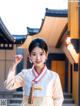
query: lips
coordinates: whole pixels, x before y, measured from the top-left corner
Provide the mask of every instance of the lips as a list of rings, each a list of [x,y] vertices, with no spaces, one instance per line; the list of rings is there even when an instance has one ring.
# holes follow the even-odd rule
[[[36,61],[37,64],[41,63],[41,61]]]

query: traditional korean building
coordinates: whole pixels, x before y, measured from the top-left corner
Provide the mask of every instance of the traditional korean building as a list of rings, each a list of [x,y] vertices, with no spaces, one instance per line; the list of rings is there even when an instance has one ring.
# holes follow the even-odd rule
[[[75,104],[78,106],[80,106],[80,1],[76,0],[72,1],[68,0],[68,35],[70,38],[73,44],[71,45],[73,45],[73,49],[72,50],[69,43],[69,46],[67,46],[68,50],[72,56],[74,61],[72,65],[70,62],[70,60],[68,66],[69,70],[69,74],[68,72],[69,77],[68,82],[69,80],[68,85],[69,83],[68,88],[69,86],[68,91],[68,92],[72,92],[74,100],[75,100]],[[71,81],[71,85],[70,83]]]
[[[0,20],[0,61],[1,66],[0,75],[0,89],[2,92],[3,84],[3,83],[7,76],[9,67],[10,67],[14,60],[14,55],[19,53],[23,55],[24,57],[24,59],[17,68],[17,73],[21,71],[22,68],[30,68],[31,66],[30,62],[29,61],[27,50],[30,43],[34,38],[38,38],[39,37],[45,39],[48,44],[49,48],[49,52],[48,59],[46,63],[48,68],[58,73],[60,77],[63,90],[65,97],[72,97],[71,100],[72,101],[69,101],[66,99],[67,102],[64,101],[64,102],[63,106],[67,106],[67,105],[71,106],[74,106],[74,103],[76,106],[80,106],[80,29],[80,19],[79,21],[80,15],[80,6],[79,2],[74,2],[74,1],[68,3],[68,10],[55,10],[49,9],[47,8],[46,10],[44,19],[42,20],[41,27],[39,28],[31,28],[27,27],[27,37],[25,36],[21,36],[11,35],[3,23],[1,19]],[[21,89],[20,88],[19,91],[14,91],[17,92],[21,91]],[[68,105],[64,104],[67,103],[67,104]],[[14,106],[16,106],[15,104]],[[5,89],[4,90],[5,92]]]
[[[28,35],[26,40],[22,46],[23,48],[27,48],[27,47],[31,40],[35,38],[40,37],[44,39],[45,39],[49,46],[49,56],[47,62],[47,64],[48,68],[49,68],[58,72],[60,75],[61,80],[63,89],[65,91],[67,91],[67,88],[65,82],[66,78],[65,80],[65,75],[67,71],[65,73],[66,66],[65,61],[66,63],[66,57],[64,53],[60,48],[61,47],[57,47],[58,45],[58,43],[62,36],[64,35],[65,38],[66,36],[66,34],[65,34],[67,30],[68,27],[67,22],[68,24],[67,15],[67,10],[54,10],[46,9],[45,17],[43,22],[42,23],[40,30],[41,31],[39,31],[34,34],[35,28],[32,30],[29,29],[31,28],[28,29],[29,35]],[[29,64],[27,63],[28,68],[30,66],[28,66]],[[61,66],[62,64],[62,68]]]
[[[75,104],[78,105],[80,101],[79,88],[80,84],[79,77],[79,53],[80,41],[78,31],[79,24],[78,23],[79,21],[78,9],[79,8],[75,7],[79,5],[75,3],[74,4],[73,3],[69,4],[69,10],[54,10],[46,9],[45,17],[43,21],[39,32],[35,34],[32,31],[36,29],[30,30],[29,30],[30,32],[26,40],[22,46],[20,47],[24,48],[28,48],[28,46],[32,39],[39,37],[45,39],[49,46],[49,56],[47,62],[47,67],[55,71],[59,74],[61,80],[63,91],[69,94],[72,94],[73,99]],[[27,63],[28,68],[30,65],[29,60]],[[73,9],[74,7],[74,11]]]
[[[9,69],[13,63],[14,61],[14,56],[19,53],[23,53],[23,49],[21,50],[18,49],[18,45],[19,46],[25,41],[26,37],[26,35],[18,35],[20,36],[16,35],[12,36],[6,27],[1,18],[0,19],[0,91],[4,91],[5,89],[3,85],[4,82],[7,77],[7,76]]]

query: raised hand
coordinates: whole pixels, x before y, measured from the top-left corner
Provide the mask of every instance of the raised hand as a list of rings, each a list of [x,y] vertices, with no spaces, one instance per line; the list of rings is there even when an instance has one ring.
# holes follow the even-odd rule
[[[23,56],[21,55],[16,55],[15,58],[15,64],[19,64],[23,58]]]

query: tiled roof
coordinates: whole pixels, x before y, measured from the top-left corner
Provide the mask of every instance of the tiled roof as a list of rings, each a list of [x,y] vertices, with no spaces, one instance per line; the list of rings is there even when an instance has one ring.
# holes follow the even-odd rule
[[[10,43],[8,42],[13,43],[14,42],[14,38],[10,33],[4,24],[1,18],[0,19],[0,41],[3,42],[4,41],[6,43]]]
[[[67,17],[68,15],[68,13],[67,9],[64,9],[60,10],[62,9],[58,10],[50,9],[46,8],[46,11],[45,16],[49,16],[60,17]]]
[[[33,35],[38,33],[39,32],[39,28],[31,28],[27,27],[27,34],[29,35]]]
[[[17,35],[15,36],[14,34],[14,36],[10,34],[10,33],[3,22],[1,18],[0,19],[0,43],[7,44],[11,44],[9,43],[14,44],[19,44],[23,43],[26,38],[26,34],[25,36],[23,35]]]

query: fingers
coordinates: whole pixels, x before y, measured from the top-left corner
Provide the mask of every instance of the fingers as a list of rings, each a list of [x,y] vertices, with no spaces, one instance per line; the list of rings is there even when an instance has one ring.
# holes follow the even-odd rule
[[[19,63],[23,58],[23,56],[21,55],[16,55],[15,58],[15,62]]]

